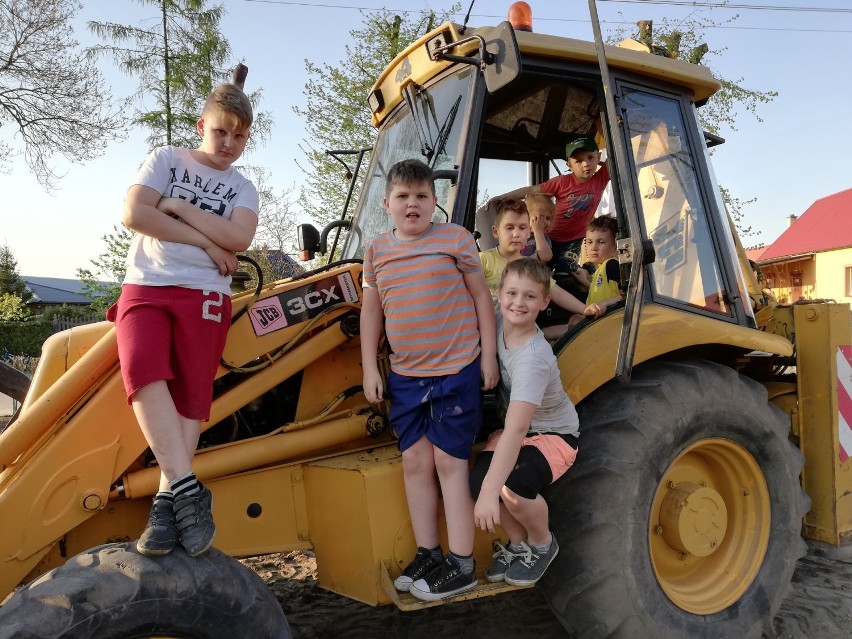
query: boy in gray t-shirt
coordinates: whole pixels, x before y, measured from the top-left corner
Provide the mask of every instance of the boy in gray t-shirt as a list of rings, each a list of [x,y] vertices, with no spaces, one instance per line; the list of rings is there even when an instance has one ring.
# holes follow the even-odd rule
[[[525,586],[537,583],[558,552],[558,543],[549,530],[548,508],[540,491],[564,474],[576,459],[579,428],[578,413],[562,387],[556,359],[549,344],[535,322],[537,315],[549,302],[550,272],[546,265],[534,258],[522,258],[509,263],[503,272],[498,296],[499,308],[497,319],[497,352],[501,378],[498,394],[498,407],[504,419],[504,428],[496,431],[490,436],[471,473],[471,489],[476,500],[474,512],[475,523],[481,529],[493,533],[499,524],[507,534],[510,542],[506,547],[499,545],[495,560],[486,572],[486,578],[492,582],[504,580],[513,585]]]

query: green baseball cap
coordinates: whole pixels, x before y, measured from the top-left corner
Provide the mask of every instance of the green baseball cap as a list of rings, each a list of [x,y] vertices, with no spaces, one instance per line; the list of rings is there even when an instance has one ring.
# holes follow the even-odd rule
[[[577,150],[598,151],[599,149],[593,137],[582,136],[566,144],[565,155],[566,159],[571,157]]]

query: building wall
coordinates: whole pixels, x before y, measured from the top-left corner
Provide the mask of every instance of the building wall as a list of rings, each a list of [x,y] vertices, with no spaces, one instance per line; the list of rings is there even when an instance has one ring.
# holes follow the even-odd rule
[[[816,266],[817,298],[832,299],[838,302],[852,302],[848,283],[852,274],[852,248],[847,248],[823,252],[816,254]]]
[[[801,299],[816,299],[816,275],[815,260],[809,256],[802,260],[764,265],[760,266],[767,279],[768,285],[778,301],[782,303],[793,303]]]
[[[770,288],[779,302],[792,304],[800,299],[832,299],[839,302],[852,302],[852,298],[849,294],[852,290],[852,247],[818,253],[801,260],[771,264],[762,264],[761,268],[766,276]]]

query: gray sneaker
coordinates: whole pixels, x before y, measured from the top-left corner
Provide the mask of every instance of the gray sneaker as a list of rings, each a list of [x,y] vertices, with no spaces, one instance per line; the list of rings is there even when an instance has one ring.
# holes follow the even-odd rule
[[[503,581],[506,573],[510,565],[518,558],[524,555],[524,552],[513,552],[510,545],[504,546],[498,542],[494,542],[494,546],[496,551],[493,555],[494,560],[490,567],[486,570],[485,575],[486,580],[493,583]]]
[[[178,531],[176,525],[173,501],[162,499],[154,499],[146,526],[136,545],[138,552],[146,556],[161,556],[170,553],[176,546],[178,542]]]
[[[520,586],[529,586],[534,584],[539,580],[558,553],[559,549],[555,536],[553,536],[550,549],[546,553],[541,553],[523,542],[524,551],[518,559],[511,564],[505,574],[505,582],[511,585]]]
[[[211,547],[215,533],[215,526],[212,516],[212,495],[207,488],[199,484],[201,490],[191,495],[181,495],[176,497],[174,507],[177,529],[179,533],[180,542],[189,556],[195,557],[205,552]]]

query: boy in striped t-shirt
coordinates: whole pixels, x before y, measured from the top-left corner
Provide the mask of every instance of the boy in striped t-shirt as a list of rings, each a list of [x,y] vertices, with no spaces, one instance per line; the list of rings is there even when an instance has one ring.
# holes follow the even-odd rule
[[[407,499],[417,548],[414,559],[394,582],[397,589],[426,601],[439,600],[475,588],[477,581],[472,553],[474,534],[473,503],[468,485],[468,460],[481,423],[480,390],[493,388],[499,380],[496,358],[495,315],[472,235],[458,224],[433,224],[432,218],[437,202],[431,168],[419,160],[405,160],[393,165],[388,173],[384,205],[396,228],[373,239],[365,248],[363,276],[364,292],[361,314],[361,338],[365,397],[372,403],[383,401],[385,388],[376,360],[383,325],[392,351],[387,386],[391,424],[399,440]],[[438,528],[439,493],[436,472],[444,502],[449,551],[444,558]]]

